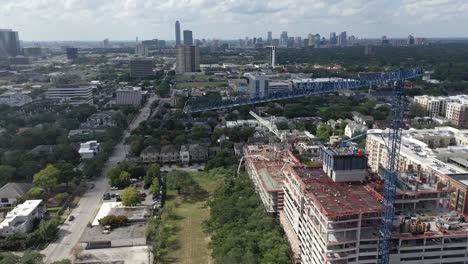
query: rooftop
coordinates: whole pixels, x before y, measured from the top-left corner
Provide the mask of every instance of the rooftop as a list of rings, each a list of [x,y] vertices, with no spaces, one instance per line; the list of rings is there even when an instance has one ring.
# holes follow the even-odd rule
[[[0,228],[2,228],[6,226],[9,226],[14,220],[17,216],[29,216],[42,202],[42,200],[27,200],[23,203],[18,205],[12,210],[7,214],[4,221],[0,223]]]

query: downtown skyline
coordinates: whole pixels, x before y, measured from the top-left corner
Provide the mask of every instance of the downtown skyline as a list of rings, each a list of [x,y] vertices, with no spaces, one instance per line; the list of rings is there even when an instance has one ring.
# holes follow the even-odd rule
[[[204,0],[180,2],[169,0],[162,4],[142,0],[86,1],[67,0],[58,2],[51,0],[34,1],[18,0],[0,0],[1,7],[0,16],[4,22],[1,28],[10,28],[19,32],[21,41],[67,41],[78,40],[89,41],[107,39],[114,40],[132,40],[137,36],[141,39],[159,39],[174,40],[174,22],[179,19],[181,26],[181,31],[189,29],[195,32],[193,39],[235,39],[248,37],[266,37],[267,31],[273,31],[273,38],[278,38],[282,31],[288,31],[289,36],[305,36],[310,33],[318,33],[325,37],[331,32],[346,31],[360,38],[379,38],[383,35],[393,38],[404,38],[411,34],[417,37],[435,38],[440,37],[467,37],[463,25],[468,24],[468,3],[462,0],[406,1],[388,1],[338,0],[332,1],[316,0],[254,1],[224,1]]]

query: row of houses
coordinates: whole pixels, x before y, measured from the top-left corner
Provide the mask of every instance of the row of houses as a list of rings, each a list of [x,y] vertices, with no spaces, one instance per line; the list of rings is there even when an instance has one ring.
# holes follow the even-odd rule
[[[181,162],[185,164],[200,162],[205,162],[211,157],[215,156],[218,148],[212,148],[207,144],[189,144],[178,146],[180,145],[174,145],[169,145],[159,146],[153,145],[154,146],[149,146],[143,150],[140,154],[141,161],[147,163],[174,163]]]

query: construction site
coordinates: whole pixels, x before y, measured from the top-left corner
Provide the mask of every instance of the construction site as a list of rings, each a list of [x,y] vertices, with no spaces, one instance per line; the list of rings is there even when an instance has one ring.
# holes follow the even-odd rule
[[[379,229],[381,222],[384,182],[378,174],[369,173],[362,164],[367,164],[367,153],[363,150],[351,147],[340,147],[322,146],[320,156],[322,160],[322,166],[305,166],[299,163],[287,148],[278,145],[245,146],[246,168],[267,211],[277,215],[290,242],[296,263],[378,263]],[[450,199],[455,190],[449,183],[427,173],[401,172],[398,177],[395,199],[395,216],[393,220],[390,259],[390,263],[466,263],[468,250],[468,225],[462,212],[451,208]]]

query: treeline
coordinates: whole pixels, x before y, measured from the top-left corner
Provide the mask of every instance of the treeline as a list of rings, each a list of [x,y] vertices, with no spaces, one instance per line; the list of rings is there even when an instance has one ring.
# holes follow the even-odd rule
[[[287,263],[291,263],[290,254],[290,248],[287,241],[284,236],[280,227],[276,220],[266,213],[257,196],[251,182],[245,175],[238,178],[226,178],[224,186],[217,190],[210,204],[211,209],[210,218],[206,225],[208,232],[212,233],[212,240],[210,244],[215,263],[226,264],[249,263],[273,263],[278,264]]]

